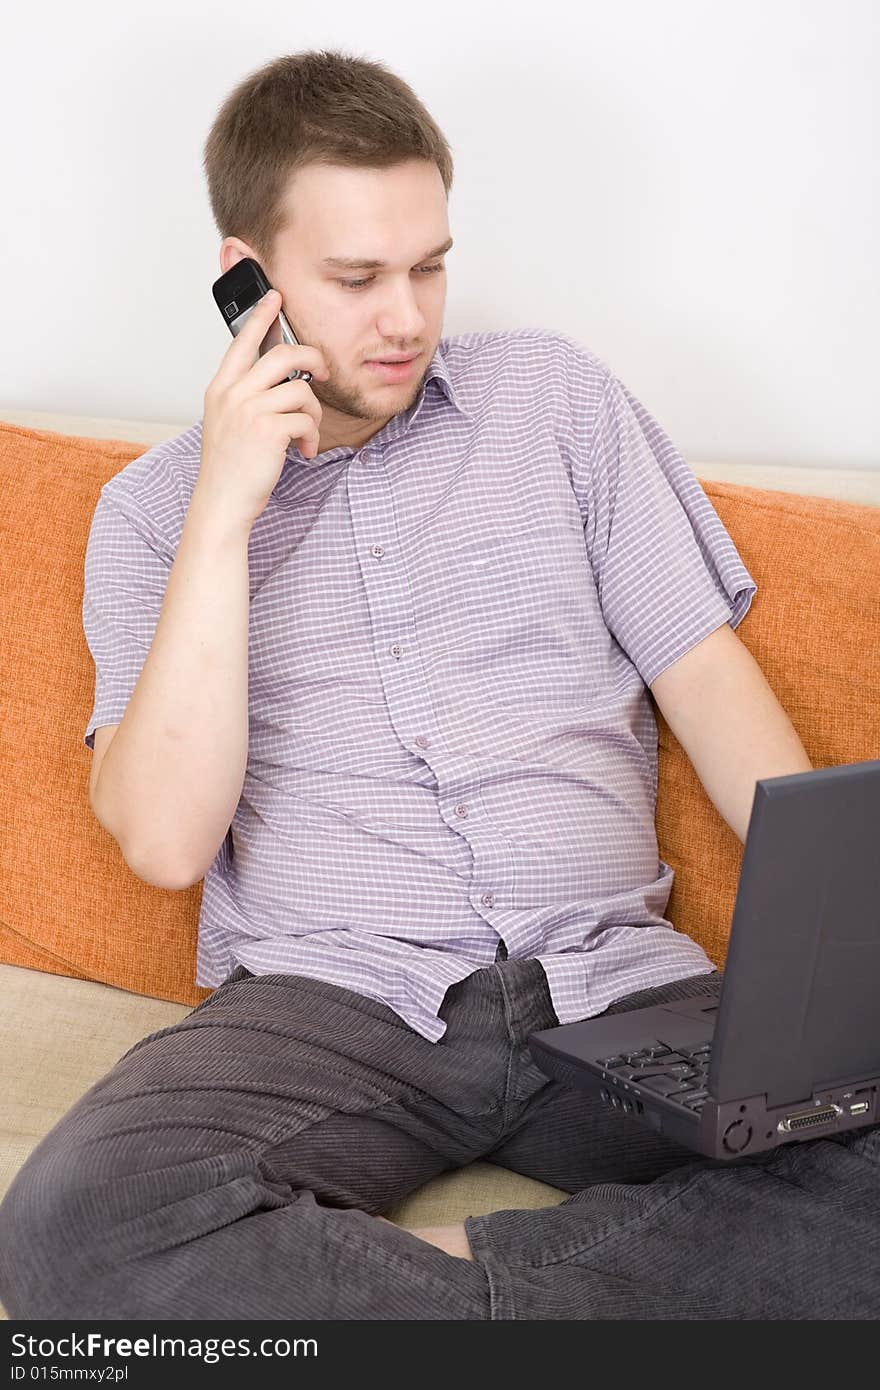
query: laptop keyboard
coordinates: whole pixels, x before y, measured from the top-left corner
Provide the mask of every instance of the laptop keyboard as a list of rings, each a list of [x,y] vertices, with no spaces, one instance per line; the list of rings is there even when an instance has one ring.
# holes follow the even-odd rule
[[[677,1102],[694,1112],[701,1110],[708,1095],[708,1072],[711,1053],[711,1040],[695,1046],[672,1048],[660,1041],[637,1051],[597,1060],[598,1065],[610,1073],[611,1079],[638,1083],[643,1090],[651,1091]]]

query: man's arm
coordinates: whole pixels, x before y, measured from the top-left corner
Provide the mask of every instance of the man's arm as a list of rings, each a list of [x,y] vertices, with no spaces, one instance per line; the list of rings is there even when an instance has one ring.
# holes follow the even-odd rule
[[[813,768],[801,741],[754,658],[727,622],[660,674],[649,688],[661,712],[688,756],[700,780],[717,810],[741,841],[745,843],[757,779],[809,771]]]

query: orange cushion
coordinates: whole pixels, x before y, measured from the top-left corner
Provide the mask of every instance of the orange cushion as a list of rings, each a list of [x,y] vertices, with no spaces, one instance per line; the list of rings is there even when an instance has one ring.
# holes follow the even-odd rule
[[[82,740],[93,702],[94,668],[82,627],[84,560],[90,524],[102,485],[145,449],[144,444],[69,436],[0,422],[0,525],[2,529],[2,601],[0,605],[0,708],[0,764],[3,768],[0,874],[0,958],[3,962],[106,983],[138,993],[185,1004],[196,1004],[213,992],[193,984],[201,884],[181,893],[156,889],[140,881],[127,866],[115,841],[96,820],[89,804],[88,783],[92,754]]]
[[[201,884],[181,893],[151,888],[130,872],[116,843],[94,818],[87,796],[91,754],[82,739],[92,706],[94,669],[82,628],[83,566],[90,523],[102,485],[145,449],[143,444],[66,436],[0,422],[0,503],[4,572],[0,624],[3,779],[0,872],[0,961],[90,980],[193,1006],[212,992],[193,984]],[[737,633],[755,656],[817,767],[880,757],[880,646],[876,622],[880,606],[880,508],[709,482],[704,487],[760,589]],[[723,964],[742,847],[711,804],[684,753],[659,714],[660,752],[657,822],[661,855],[677,872],[666,916],[700,943],[717,964]]]

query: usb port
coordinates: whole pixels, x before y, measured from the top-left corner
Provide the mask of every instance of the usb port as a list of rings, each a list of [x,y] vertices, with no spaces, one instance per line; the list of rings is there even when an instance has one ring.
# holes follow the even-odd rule
[[[866,1113],[869,1109],[869,1102],[865,1101],[860,1101],[849,1106],[849,1113],[852,1115],[858,1115]]]

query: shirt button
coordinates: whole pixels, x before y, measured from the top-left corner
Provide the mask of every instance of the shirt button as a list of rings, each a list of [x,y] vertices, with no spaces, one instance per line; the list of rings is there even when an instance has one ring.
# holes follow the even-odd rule
[[[390,654],[399,658],[402,654],[403,650],[400,644],[394,643],[396,644],[391,645],[389,649]]]
[[[460,803],[454,808],[455,814],[461,818],[467,817],[469,810],[468,805]]]
[[[429,740],[424,736],[418,735],[414,740],[417,746],[423,749],[429,748]]]
[[[491,892],[487,892],[482,895],[481,900],[482,904],[488,908],[493,906],[495,902],[495,895]]]
[[[370,553],[375,557],[380,558],[384,555],[385,551],[383,546],[378,544],[371,547]]]

